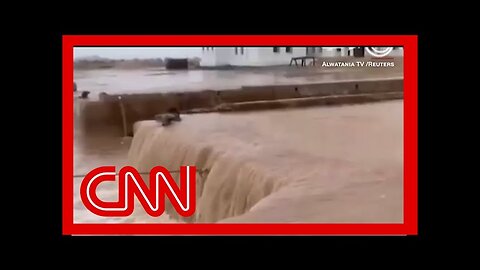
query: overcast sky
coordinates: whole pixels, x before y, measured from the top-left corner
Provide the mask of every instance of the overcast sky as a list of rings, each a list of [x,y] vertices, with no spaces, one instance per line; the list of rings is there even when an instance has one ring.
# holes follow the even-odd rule
[[[78,48],[74,48],[74,59],[88,57],[92,56],[96,56],[114,59],[153,58],[161,58],[170,57],[174,58],[189,57],[201,57],[201,47],[80,47]]]

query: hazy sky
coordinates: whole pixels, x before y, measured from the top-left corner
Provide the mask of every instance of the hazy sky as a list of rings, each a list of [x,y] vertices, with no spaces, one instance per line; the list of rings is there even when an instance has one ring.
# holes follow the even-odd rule
[[[74,59],[87,57],[92,56],[96,56],[114,59],[153,58],[161,58],[170,57],[174,58],[189,57],[201,57],[201,47],[80,47],[78,48],[74,48]]]

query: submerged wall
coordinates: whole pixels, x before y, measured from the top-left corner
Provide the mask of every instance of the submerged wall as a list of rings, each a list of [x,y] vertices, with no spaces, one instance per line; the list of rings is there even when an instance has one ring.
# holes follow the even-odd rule
[[[166,201],[166,213],[175,219],[185,222],[216,222],[222,219],[242,214],[249,210],[257,202],[282,186],[281,181],[264,172],[260,167],[249,162],[247,158],[223,152],[218,146],[200,143],[194,143],[181,133],[177,132],[164,132],[154,123],[140,122],[136,128],[135,138],[132,143],[128,162],[140,171],[148,171],[153,167],[160,164],[170,170],[178,170],[183,164],[194,164],[199,169],[208,169],[207,173],[197,174],[196,195],[197,205],[195,215],[188,218],[181,217],[175,211],[170,202]],[[179,174],[171,173],[175,180],[179,178]]]
[[[181,165],[195,165],[199,169],[208,169],[206,173],[197,175],[197,206],[195,216],[185,219],[177,215],[167,200],[166,211],[171,217],[188,222],[396,222],[403,222],[403,101],[392,101],[371,104],[337,107],[298,108],[290,110],[267,111],[251,113],[222,114],[218,113],[185,115],[181,122],[164,128],[154,121],[143,121],[135,124],[135,133],[129,153],[129,164],[142,171],[149,171],[152,167],[160,165],[170,170],[178,170]],[[179,175],[172,175],[177,180]]]

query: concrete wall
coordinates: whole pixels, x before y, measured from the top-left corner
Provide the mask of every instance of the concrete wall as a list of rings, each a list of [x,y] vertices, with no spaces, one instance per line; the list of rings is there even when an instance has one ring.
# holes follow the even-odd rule
[[[228,57],[229,57],[226,61],[229,65],[240,66],[246,66],[250,65],[256,61],[257,61],[258,53],[257,48],[251,47],[231,47],[233,48],[228,48],[229,53],[230,53]]]
[[[309,97],[288,99],[261,101],[244,102],[231,104],[220,109],[220,111],[243,111],[264,110],[281,109],[299,107],[304,107],[332,105],[355,104],[380,101],[384,100],[403,99],[403,92],[387,92],[383,93],[354,94],[350,95],[334,95]]]
[[[250,65],[258,66],[279,65],[288,65],[292,57],[298,57],[306,55],[306,47],[292,47],[292,53],[286,53],[286,47],[278,47],[279,51],[274,53],[273,47],[259,47],[261,48],[256,48],[257,52],[257,57],[251,61]]]
[[[174,107],[182,111],[186,111],[201,108],[212,109],[222,104],[226,104],[264,100],[272,100],[315,97],[334,95],[397,92],[403,92],[403,79],[396,80],[355,81],[299,85],[263,86],[243,87],[239,89],[219,91],[207,90],[199,92],[156,94],[110,95],[104,95],[100,97],[100,101],[94,102],[79,100],[75,102],[76,128],[81,128],[87,133],[110,128],[112,132],[121,136],[125,135],[122,112],[122,106],[125,112],[126,135],[132,135],[134,122],[151,119],[157,114],[166,112],[170,108]]]
[[[331,57],[344,56],[346,55],[344,47],[323,47],[321,52],[319,55],[323,57]],[[337,49],[339,49],[342,51],[337,51]]]
[[[215,66],[216,64],[215,48],[209,47],[202,47],[202,53],[200,65],[203,66]]]

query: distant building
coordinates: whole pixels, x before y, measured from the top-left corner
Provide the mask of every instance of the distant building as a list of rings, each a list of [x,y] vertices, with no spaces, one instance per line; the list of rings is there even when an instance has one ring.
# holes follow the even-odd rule
[[[305,47],[202,47],[202,53],[201,66],[221,66],[225,65],[242,66],[257,66],[280,65],[288,64],[291,58],[294,57],[305,56]]]
[[[202,55],[200,65],[203,66],[224,66],[228,65],[237,66],[263,66],[288,65],[292,57],[311,56],[322,57],[353,56],[353,51],[354,47],[202,47]],[[393,56],[403,55],[403,48],[394,49],[394,51],[390,54]]]

